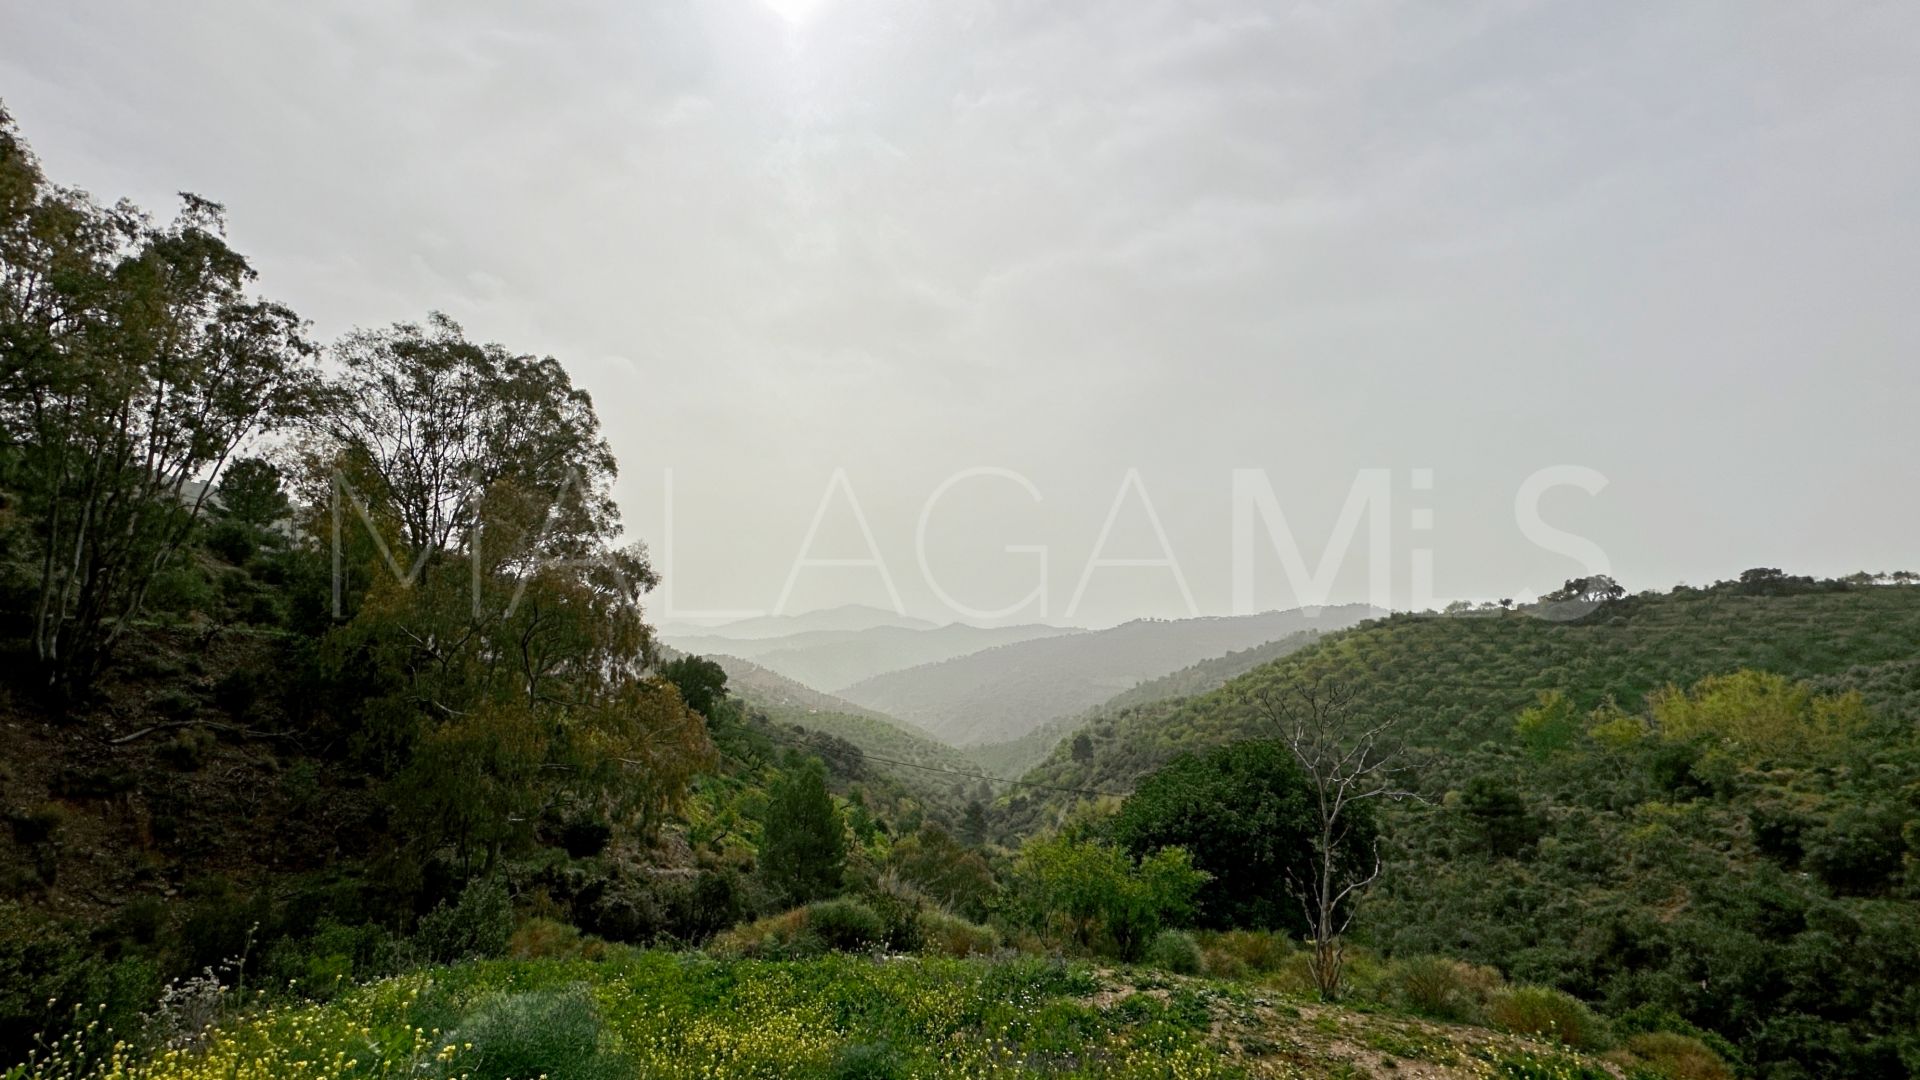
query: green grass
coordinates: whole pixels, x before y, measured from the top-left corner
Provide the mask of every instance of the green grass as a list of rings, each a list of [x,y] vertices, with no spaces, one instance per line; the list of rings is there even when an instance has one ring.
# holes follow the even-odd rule
[[[218,1031],[203,1049],[125,1058],[105,1075],[153,1080],[271,1077],[501,1077],[545,1074],[556,1080],[621,1076],[673,1077],[1008,1076],[1037,1072],[1070,1077],[1227,1077],[1245,1075],[1206,1044],[1204,1034],[1180,1008],[1103,1010],[1089,997],[1097,985],[1091,969],[1036,959],[1001,962],[830,957],[800,962],[722,961],[695,954],[636,952],[609,961],[478,962],[408,974],[349,991],[328,1003],[266,1006]],[[40,1080],[78,1075],[70,1061],[21,1073]]]
[[[1145,969],[1105,970],[1036,957],[972,960],[836,955],[800,961],[755,961],[659,951],[621,951],[604,960],[483,961],[424,969],[345,990],[323,1003],[300,1000],[234,1006],[208,1036],[170,1047],[119,1048],[96,1060],[66,1053],[0,1075],[7,1080],[281,1080],[292,1077],[463,1080],[615,1080],[626,1077],[797,1080],[914,1077],[1246,1078],[1374,1075],[1384,1053],[1441,1064],[1444,1077],[1485,1076],[1484,1068],[1553,1060],[1569,1071],[1501,1072],[1494,1075],[1588,1077],[1601,1075],[1588,1059],[1514,1036],[1368,1011],[1339,1012],[1316,1004],[1310,1021],[1267,986],[1183,978]]]

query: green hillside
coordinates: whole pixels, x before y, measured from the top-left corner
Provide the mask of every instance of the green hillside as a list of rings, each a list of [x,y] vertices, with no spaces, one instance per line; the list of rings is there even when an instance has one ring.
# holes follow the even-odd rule
[[[1206,696],[1127,707],[1090,725],[1096,748],[1092,761],[1075,762],[1063,746],[1027,778],[1067,786],[1126,789],[1132,781],[1185,749],[1264,733],[1250,711],[1235,699],[1245,688],[1325,675],[1351,685],[1363,712],[1400,717],[1408,734],[1446,774],[1444,753],[1505,736],[1514,717],[1544,692],[1561,691],[1583,710],[1610,700],[1631,710],[1654,688],[1748,667],[1802,677],[1840,676],[1855,667],[1920,658],[1920,591],[1902,587],[1871,586],[1848,590],[1784,596],[1743,595],[1726,590],[1686,590],[1627,598],[1586,619],[1556,623],[1521,611],[1456,615],[1400,614],[1326,637],[1316,646],[1251,672]]]
[[[1607,1080],[1622,1075],[1594,1057],[1551,1041],[1382,1011],[1340,1009],[1239,984],[1139,970],[1103,970],[1039,959],[831,956],[774,962],[602,947],[579,950],[574,955],[467,963],[415,971],[358,987],[327,1001],[297,1001],[244,1011],[185,1053],[119,1054],[110,1076],[134,1080],[307,1076],[524,1078],[539,1075],[557,1080],[700,1079],[715,1077],[841,1078],[1051,1076],[1100,1080],[1296,1078],[1402,1075],[1438,1080],[1491,1077]],[[24,1080],[61,1080],[88,1072],[86,1059],[61,1047],[50,1062],[15,1073]]]
[[[970,774],[981,771],[975,762],[959,752],[903,722],[812,689],[736,656],[711,656],[728,674],[728,689],[772,723],[798,727],[842,740],[861,751],[863,767],[888,777],[919,800],[927,810],[943,820],[957,820],[970,799],[992,797]],[[831,743],[805,747],[832,762]]]
[[[970,746],[963,752],[989,774],[1007,777],[1019,776],[1048,758],[1061,741],[1083,727],[1136,706],[1183,698],[1216,689],[1232,678],[1318,641],[1319,630],[1307,630],[1264,644],[1210,658],[1126,690],[1096,708],[1074,716],[1051,720],[1025,735],[1010,741]]]
[[[761,638],[733,638],[721,633],[698,635],[668,635],[664,640],[685,652],[736,655],[811,687],[832,691],[886,672],[942,661],[984,649],[1038,638],[1085,632],[1075,629],[1033,624],[988,628],[955,623],[937,627],[877,626],[856,630],[821,630]]]
[[[1028,640],[877,676],[842,689],[839,695],[866,707],[915,723],[957,747],[1006,741],[1026,734],[1050,720],[1078,714],[1140,684],[1232,650],[1253,647],[1308,629],[1331,631],[1350,626],[1373,612],[1362,604],[1321,608],[1312,614],[1299,610],[1240,616],[1172,620],[1140,619],[1104,630]]]
[[[1334,636],[1195,699],[1133,706],[1091,724],[1091,759],[1077,762],[1066,745],[1027,778],[1053,787],[1122,790],[1181,751],[1267,733],[1243,695],[1326,677],[1354,692],[1353,722],[1396,722],[1408,783],[1425,798],[1391,804],[1384,875],[1354,924],[1358,936],[1396,956],[1443,952],[1569,991],[1630,1022],[1665,1018],[1713,1032],[1740,1046],[1751,1076],[1908,1076],[1920,1063],[1920,769],[1920,589],[1811,583],[1768,596],[1733,584],[1619,600],[1578,621],[1554,622],[1523,612],[1389,617]],[[1030,830],[1061,815],[1071,797],[1039,791],[1003,801],[1009,827]]]

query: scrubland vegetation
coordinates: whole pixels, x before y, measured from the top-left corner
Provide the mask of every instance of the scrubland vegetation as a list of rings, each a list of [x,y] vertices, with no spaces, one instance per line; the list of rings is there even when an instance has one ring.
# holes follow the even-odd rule
[[[1539,609],[1393,617],[1183,675],[1206,694],[1103,708],[1016,789],[911,782],[857,740],[934,771],[958,767],[904,728],[853,712],[818,727],[735,694],[717,663],[660,651],[642,605],[656,578],[643,547],[623,544],[610,491],[616,467],[589,399],[558,362],[475,341],[441,316],[315,344],[291,309],[261,299],[213,204],[194,198],[166,225],[53,185],[0,118],[0,651],[0,895],[0,1057],[11,1077],[1220,1076],[1770,1077],[1903,1075],[1919,1067],[1920,593],[1901,582],[1814,581],[1761,571],[1711,588],[1627,597],[1585,581]],[[1258,706],[1276,692],[1343,687],[1330,747],[1391,727],[1395,787],[1328,818],[1318,753]]]

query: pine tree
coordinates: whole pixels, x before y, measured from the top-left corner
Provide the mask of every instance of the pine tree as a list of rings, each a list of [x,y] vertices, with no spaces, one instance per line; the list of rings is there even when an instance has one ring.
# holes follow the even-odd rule
[[[769,888],[787,904],[798,905],[836,895],[842,887],[846,856],[845,824],[827,789],[824,770],[818,759],[806,759],[803,763],[787,769],[771,787],[760,853],[760,871]]]

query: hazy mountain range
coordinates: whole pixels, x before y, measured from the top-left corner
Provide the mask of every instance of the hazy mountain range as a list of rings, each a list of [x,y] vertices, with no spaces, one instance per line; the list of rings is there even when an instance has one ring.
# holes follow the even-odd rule
[[[833,691],[883,673],[948,659],[989,648],[1032,639],[1081,632],[1073,629],[1034,624],[985,629],[955,622],[944,626],[875,625],[856,629],[813,629],[783,635],[745,638],[730,636],[731,626],[700,634],[667,634],[662,639],[677,650],[706,655],[727,655],[751,660],[760,666],[820,690]],[[756,621],[750,633],[765,628]]]
[[[1202,661],[1313,629],[1329,633],[1381,613],[1362,604],[1323,608],[1311,616],[1299,610],[1245,616],[1174,620],[1139,620],[1108,629],[1037,638],[880,675],[841,689],[837,696],[917,725],[956,747],[1022,737],[1048,721],[1092,708],[1139,684]]]

